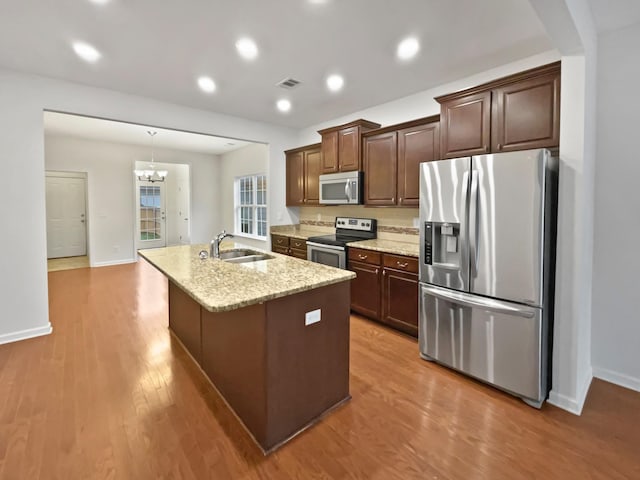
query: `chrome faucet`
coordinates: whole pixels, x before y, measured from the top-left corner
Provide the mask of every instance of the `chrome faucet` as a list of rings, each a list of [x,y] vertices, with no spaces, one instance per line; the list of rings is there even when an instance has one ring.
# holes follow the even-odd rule
[[[233,235],[228,233],[224,230],[219,234],[211,241],[210,246],[210,255],[209,253],[210,258],[220,258],[220,244],[223,239],[227,237],[233,237]]]

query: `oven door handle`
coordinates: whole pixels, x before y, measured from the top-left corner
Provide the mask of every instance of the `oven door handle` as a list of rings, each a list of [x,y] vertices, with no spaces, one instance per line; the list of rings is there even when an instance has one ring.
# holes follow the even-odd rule
[[[340,251],[345,251],[345,248],[341,246],[331,245],[324,244],[307,241],[307,246],[309,247],[310,246],[319,248],[335,250]]]

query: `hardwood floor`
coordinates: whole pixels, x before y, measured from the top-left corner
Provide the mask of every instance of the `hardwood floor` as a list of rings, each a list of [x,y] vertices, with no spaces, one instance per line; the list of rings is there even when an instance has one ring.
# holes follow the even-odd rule
[[[581,418],[548,405],[538,412],[518,400],[418,358],[416,341],[353,315],[351,329],[351,401],[266,458],[167,329],[167,284],[164,277],[143,261],[137,264],[49,273],[50,317],[54,330],[50,336],[0,346],[0,479],[17,479],[337,479],[350,478],[373,479],[640,479],[640,394],[595,380]]]

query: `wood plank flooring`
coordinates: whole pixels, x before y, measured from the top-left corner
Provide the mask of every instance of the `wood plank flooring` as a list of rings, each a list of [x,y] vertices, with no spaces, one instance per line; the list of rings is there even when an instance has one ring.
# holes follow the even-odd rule
[[[145,262],[119,266],[49,273],[50,317],[54,330],[52,335],[0,346],[0,479],[348,479],[640,479],[640,394],[595,380],[581,418],[548,405],[538,412],[520,401],[419,358],[416,341],[353,315],[351,325],[351,401],[268,457],[264,457],[218,395],[167,329],[167,280]]]

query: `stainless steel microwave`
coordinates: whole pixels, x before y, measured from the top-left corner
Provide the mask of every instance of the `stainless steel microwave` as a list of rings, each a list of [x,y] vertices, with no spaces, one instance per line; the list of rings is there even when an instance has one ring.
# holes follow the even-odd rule
[[[331,204],[335,205],[344,204],[363,204],[363,172],[353,171],[331,174],[319,175],[320,198],[318,203],[322,204]]]

